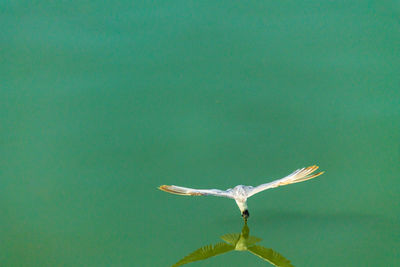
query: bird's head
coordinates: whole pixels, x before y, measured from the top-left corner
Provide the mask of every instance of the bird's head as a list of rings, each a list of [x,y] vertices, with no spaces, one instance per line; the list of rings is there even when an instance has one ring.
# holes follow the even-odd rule
[[[249,216],[249,212],[247,209],[242,212],[242,216],[245,221],[247,221],[247,220],[250,215]]]

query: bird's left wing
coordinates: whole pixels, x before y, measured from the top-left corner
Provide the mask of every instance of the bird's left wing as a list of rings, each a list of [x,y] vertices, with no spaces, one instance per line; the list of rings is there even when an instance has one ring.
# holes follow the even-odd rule
[[[209,195],[222,197],[233,198],[232,194],[228,191],[224,191],[216,189],[195,189],[183,187],[172,185],[163,185],[159,187],[160,190],[174,194],[181,195],[187,195],[196,196]]]
[[[273,188],[280,186],[296,183],[308,180],[316,177],[323,174],[325,172],[320,172],[313,174],[319,167],[315,165],[306,168],[302,168],[295,171],[291,174],[285,177],[269,183],[259,185],[259,186],[251,188],[248,192],[248,197],[249,197],[255,194],[268,189]]]

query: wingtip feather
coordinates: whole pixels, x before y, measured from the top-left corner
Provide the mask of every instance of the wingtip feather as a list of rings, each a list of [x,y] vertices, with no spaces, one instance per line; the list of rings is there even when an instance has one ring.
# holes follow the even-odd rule
[[[175,194],[179,194],[178,193],[177,191],[172,189],[173,186],[169,185],[162,185],[157,188],[159,189],[166,192]]]
[[[157,188],[160,190],[165,191],[165,188],[169,186],[167,185],[162,185]]]
[[[183,189],[187,189],[185,188],[184,188],[172,185],[163,185],[158,188],[161,190],[170,193],[178,195],[190,195],[194,196],[198,195],[202,195],[201,193],[193,192],[189,192]]]

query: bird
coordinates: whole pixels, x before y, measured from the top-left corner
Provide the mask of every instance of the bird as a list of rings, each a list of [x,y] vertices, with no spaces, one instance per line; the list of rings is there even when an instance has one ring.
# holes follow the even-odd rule
[[[280,186],[292,184],[312,179],[322,175],[325,171],[314,173],[319,167],[315,165],[311,166],[298,169],[287,176],[283,178],[267,183],[262,184],[258,186],[252,187],[254,186],[238,185],[233,188],[230,188],[226,190],[212,189],[196,189],[184,187],[173,185],[162,185],[158,187],[161,190],[170,193],[179,195],[196,196],[206,196],[208,195],[213,196],[224,197],[234,199],[241,212],[241,215],[246,222],[250,215],[248,210],[247,199],[252,196],[258,193],[268,189],[275,188]]]

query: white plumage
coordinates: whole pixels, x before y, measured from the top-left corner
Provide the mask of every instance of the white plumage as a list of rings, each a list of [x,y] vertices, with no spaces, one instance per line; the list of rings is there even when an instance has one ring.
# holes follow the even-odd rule
[[[171,193],[181,195],[185,195],[198,196],[207,195],[231,198],[235,200],[245,220],[249,216],[247,204],[247,198],[265,190],[276,187],[300,182],[308,180],[317,177],[325,172],[320,172],[313,174],[311,174],[319,168],[315,165],[306,168],[302,168],[295,171],[289,175],[283,178],[267,183],[254,187],[253,186],[237,185],[232,189],[228,189],[224,191],[217,189],[196,189],[171,185],[163,185],[158,188],[161,190]]]

